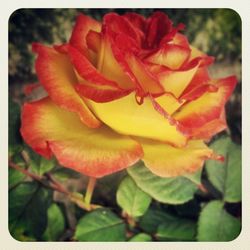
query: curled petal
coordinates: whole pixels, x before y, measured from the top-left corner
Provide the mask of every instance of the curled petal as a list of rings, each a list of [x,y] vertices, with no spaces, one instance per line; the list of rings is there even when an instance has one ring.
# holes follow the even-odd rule
[[[54,154],[60,163],[64,166],[75,170],[89,176],[100,177],[113,173],[129,166],[135,163],[143,154],[141,147],[138,143],[128,137],[117,134],[105,126],[99,128],[94,130],[85,126],[81,122],[76,114],[64,110],[55,105],[48,97],[36,102],[24,105],[22,113],[22,120],[21,133],[26,142],[38,153],[49,159]]]
[[[191,50],[190,60],[191,60],[198,57],[203,57],[207,55],[198,49],[192,46],[190,46]]]
[[[98,86],[100,87],[90,84],[86,84],[82,83],[84,84],[78,84],[75,86],[76,90],[81,96],[92,100],[99,103],[108,102],[118,99],[127,95],[133,91],[131,90],[126,90],[114,88],[105,88]]]
[[[153,100],[163,107],[166,112],[168,112],[169,115],[171,115],[183,105],[183,102],[177,99],[172,93],[167,92],[162,95],[158,97],[153,98]]]
[[[171,44],[167,44],[163,46],[157,51],[145,59],[149,62],[161,65],[163,65],[171,69],[178,69],[188,60],[190,53],[190,49],[188,48],[182,47],[178,45]]]
[[[98,71],[102,73],[105,77],[114,81],[119,84],[119,86],[123,89],[134,89],[135,87],[134,82],[127,73],[124,69],[124,68],[117,59],[114,55],[112,48],[113,44],[111,38],[105,35],[106,36],[102,36],[101,49],[98,55],[98,63],[97,67]]]
[[[198,98],[207,92],[216,92],[218,91],[218,87],[212,84],[208,83],[209,84],[201,84],[201,85],[194,88],[188,92],[184,94],[183,93],[179,99],[182,100],[188,101],[192,101]]]
[[[50,97],[57,105],[70,111],[78,113],[83,123],[90,127],[94,128],[100,126],[100,122],[93,114],[89,109],[85,103],[77,93],[74,88],[74,85],[77,81],[75,74],[69,59],[66,54],[58,53],[55,49],[44,46],[40,44],[33,44],[33,50],[38,53],[38,57],[36,61],[36,70],[38,75],[39,81],[44,87],[48,93]]]
[[[146,26],[146,20],[143,16],[133,12],[128,12],[124,14],[123,17],[125,17],[132,25],[138,29],[143,33],[145,32]]]
[[[206,146],[201,140],[190,140],[185,146],[181,148],[177,148],[167,144],[151,140],[136,138],[136,140],[143,146],[144,155],[142,159],[147,167],[155,174],[162,177],[173,177],[184,174],[194,172],[201,168],[205,160],[213,157],[213,151]]]
[[[115,88],[120,89],[117,83],[106,78],[91,64],[87,58],[76,49],[73,47],[69,45],[68,47],[68,51],[71,61],[73,64],[76,70],[81,77],[91,83],[95,85],[102,85],[111,86]]]
[[[220,79],[214,82],[214,85],[219,89],[215,92],[206,92],[195,100],[184,105],[173,115],[174,119],[178,120],[181,124],[189,128],[193,128],[202,126],[207,123],[215,119],[219,118],[226,102],[229,98],[235,87],[237,80],[235,76],[231,76],[226,78]]]
[[[74,26],[72,34],[70,40],[70,44],[81,52],[89,58],[92,56],[89,53],[87,48],[86,37],[89,31],[92,30],[98,32],[102,31],[101,30],[101,23],[90,17],[82,14],[80,14],[77,18],[75,26]]]
[[[208,71],[206,67],[202,67],[197,69],[196,73],[191,81],[182,93],[180,97],[179,98],[180,100],[191,101],[192,101],[198,98],[207,92],[217,92],[218,88],[211,80],[211,79],[209,76]]]
[[[101,34],[92,30],[90,30],[87,35],[86,37],[86,41],[88,48],[95,52],[96,53],[98,53],[100,51],[101,47]]]
[[[127,36],[140,43],[140,35],[129,21],[125,18],[115,13],[109,13],[104,16],[103,23],[103,29],[107,32],[113,37],[119,34],[124,34]]]
[[[210,79],[208,71],[206,67],[202,67],[198,68],[192,80],[185,89],[182,94],[182,96],[187,95],[191,92],[200,87],[203,85],[208,84],[208,82],[212,79]]]
[[[225,117],[225,111],[223,110],[219,118],[217,119],[215,119],[203,125],[202,127],[193,129],[190,130],[190,137],[194,139],[198,139],[209,140],[216,134],[222,131],[227,128],[227,125]]]
[[[173,38],[173,43],[176,45],[183,46],[181,47],[188,48],[189,50],[190,46],[188,40],[186,36],[180,33],[176,33],[174,37]]]
[[[126,61],[131,71],[137,80],[144,92],[145,93],[157,94],[165,92],[162,86],[156,77],[152,74],[151,73],[141,61],[135,56],[131,54],[127,54],[126,57]]]
[[[164,71],[158,75],[159,79],[165,90],[165,91],[173,93],[177,98],[182,94],[186,87],[190,84],[192,79],[198,70],[199,64],[195,64],[197,65],[192,68],[187,70],[181,70],[177,71],[167,70]]]
[[[160,11],[155,11],[152,16],[147,19],[146,41],[146,47],[151,48],[157,48],[163,37],[167,34],[172,30],[172,22],[165,13],[164,13]]]

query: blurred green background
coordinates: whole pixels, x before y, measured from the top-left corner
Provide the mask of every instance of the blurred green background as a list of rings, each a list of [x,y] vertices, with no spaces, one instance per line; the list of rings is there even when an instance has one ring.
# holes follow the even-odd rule
[[[179,22],[184,23],[186,27],[183,33],[186,34],[191,44],[212,56],[215,56],[217,62],[209,68],[213,77],[224,77],[230,75],[236,75],[239,81],[236,90],[227,105],[227,120],[234,140],[241,143],[241,20],[238,14],[234,11],[230,9],[162,9],[172,20],[176,26]],[[35,55],[31,51],[31,42],[37,42],[48,44],[59,44],[68,41],[76,18],[79,12],[89,15],[101,21],[102,17],[107,13],[113,11],[122,14],[128,11],[134,11],[147,17],[153,13],[156,9],[19,9],[12,14],[9,20],[9,86],[10,96],[17,102],[22,103],[24,98],[23,92],[22,88],[24,84],[36,82],[37,78],[35,73],[34,66]]]

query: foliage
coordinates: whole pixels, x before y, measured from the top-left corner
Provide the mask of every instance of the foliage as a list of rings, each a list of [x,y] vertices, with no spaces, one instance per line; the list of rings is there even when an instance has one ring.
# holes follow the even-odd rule
[[[229,137],[223,136],[211,143],[212,148],[217,148],[229,156],[224,163],[220,163],[220,169],[215,171],[215,167],[219,168],[218,163],[214,161],[208,162],[202,172],[197,173],[191,177],[163,178],[158,177],[149,172],[142,163],[127,169],[129,175],[124,171],[115,175],[120,185],[112,190],[112,195],[109,189],[104,189],[102,184],[96,186],[93,202],[99,202],[104,208],[94,205],[89,213],[88,209],[81,194],[86,186],[79,188],[79,184],[87,181],[72,170],[66,171],[54,161],[55,168],[46,168],[42,175],[32,167],[33,163],[27,164],[24,159],[17,157],[12,158],[24,170],[35,175],[39,179],[33,179],[14,168],[10,168],[9,176],[9,229],[13,237],[21,241],[29,241],[42,240],[49,241],[66,240],[89,241],[210,241],[229,241],[238,236],[241,227],[239,203],[241,199],[240,190],[241,182],[240,153],[239,146],[232,143]],[[70,195],[59,189],[53,190],[53,184],[58,184],[57,180],[70,190],[73,184],[79,190],[72,190]],[[115,193],[117,201],[114,205],[104,198],[109,194],[114,197]],[[67,174],[60,178],[60,169]],[[58,191],[62,193],[61,198],[58,198]],[[227,168],[235,168],[231,171]],[[105,177],[101,182],[105,183]],[[72,182],[68,185],[64,182]]]
[[[59,43],[67,40],[76,13],[80,11],[99,19],[111,9],[98,10],[52,9],[43,10],[21,9],[11,15],[9,29],[10,43],[9,47],[10,61],[9,134],[9,231],[14,238],[20,241],[128,241],[132,242],[163,241],[231,241],[239,235],[241,227],[241,150],[240,144],[241,138],[240,128],[235,129],[235,124],[240,124],[240,115],[236,120],[229,115],[229,131],[216,137],[209,145],[217,152],[225,156],[225,162],[208,161],[203,169],[193,174],[174,178],[161,178],[151,173],[141,162],[125,170],[97,181],[91,204],[87,204],[83,196],[88,187],[88,179],[72,170],[61,167],[55,159],[47,160],[37,155],[24,144],[19,133],[20,121],[20,104],[23,100],[23,96],[20,90],[23,82],[31,82],[37,80],[32,70],[33,58],[28,44],[35,41],[46,43]],[[175,23],[182,22],[189,28],[185,31],[190,40],[207,52],[219,56],[219,60],[238,61],[241,54],[241,34],[239,17],[234,11],[221,9],[215,10],[198,10],[191,9],[187,10],[165,10]],[[148,15],[154,10],[146,9],[136,9],[140,14]],[[227,114],[234,113],[233,107],[239,106],[230,104]],[[125,13],[127,9],[120,9],[116,12]],[[240,103],[241,99],[231,98]]]

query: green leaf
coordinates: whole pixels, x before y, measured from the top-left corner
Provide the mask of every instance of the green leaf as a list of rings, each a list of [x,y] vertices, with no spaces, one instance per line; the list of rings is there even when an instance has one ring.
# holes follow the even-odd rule
[[[206,165],[206,169],[208,176],[209,181],[221,192],[225,201],[230,202],[237,202],[241,201],[241,163],[242,165],[241,158],[241,147],[233,143],[229,137],[223,137],[213,142],[210,146],[217,154],[221,154],[225,157],[225,161],[223,163],[218,161],[211,160],[207,161]]]
[[[201,179],[202,169],[199,170],[193,173],[183,175],[185,176],[183,177],[185,177],[190,180],[194,183],[198,185],[202,184],[201,183]]]
[[[239,234],[241,230],[241,225],[240,221],[228,213],[224,210],[223,205],[224,205],[222,201],[212,201],[207,204],[203,209],[200,215],[198,223],[198,234],[197,239],[200,241],[230,241],[235,239]]]
[[[140,218],[139,224],[142,229],[147,233],[151,234],[156,232],[159,225],[161,223],[165,221],[173,221],[177,219],[176,217],[168,213],[164,212],[161,210],[154,208],[155,209],[149,208],[145,214]]]
[[[192,199],[196,190],[197,190],[197,186],[191,181],[185,177],[167,178],[163,178],[155,175],[142,164],[144,163],[139,163],[134,166],[127,169],[129,174],[140,188],[145,192],[158,201],[165,203],[174,204],[181,204],[186,202]]]
[[[152,241],[152,239],[150,235],[144,233],[140,233],[132,237],[129,241],[132,242],[147,242]]]
[[[27,182],[21,184],[17,187],[11,191],[9,193],[9,220],[10,222],[14,221],[20,217],[21,214],[22,216],[23,211],[32,199],[32,198],[37,191],[38,189],[38,184],[35,182]]]
[[[20,109],[19,105],[11,100],[11,98],[9,98],[9,110],[8,108],[9,114],[9,127],[8,133],[9,147],[9,156],[11,156],[21,151],[22,147],[22,138],[21,138],[19,130],[20,126]]]
[[[45,173],[50,171],[51,170],[55,167],[56,161],[57,160],[53,159],[48,160],[34,152],[33,150],[29,150],[29,155],[31,159],[30,162],[30,167],[32,172],[36,174],[41,176]]]
[[[11,168],[9,168],[8,173],[9,188],[12,188],[24,180],[26,176],[24,175],[26,174],[21,173],[21,172]]]
[[[125,241],[125,225],[122,220],[109,210],[107,209],[98,209],[93,211],[82,217],[77,225],[74,237],[79,241]]]
[[[50,202],[51,198],[50,194],[48,190],[43,188],[35,182],[26,182],[20,184],[9,192],[9,229],[11,234],[14,231],[19,227],[23,227],[25,231],[29,232],[29,236],[33,236],[39,239],[46,227],[47,219],[47,214],[46,214],[49,202]]]
[[[43,235],[43,239],[47,241],[56,241],[60,237],[64,230],[65,226],[65,222],[63,214],[59,207],[56,203],[53,203],[48,209],[47,211],[48,219],[47,227]]]
[[[174,220],[165,221],[159,225],[156,235],[156,237],[160,239],[161,240],[169,240],[184,241],[188,241],[195,240],[196,230],[196,224],[194,221],[190,220],[177,218],[178,219]]]
[[[130,176],[126,176],[121,183],[117,191],[117,202],[123,209],[126,213],[133,217],[137,217],[141,216],[145,213],[149,206],[151,202],[151,197],[140,189],[133,180]]]
[[[81,174],[71,169],[63,167],[59,167],[57,168],[52,170],[52,173],[55,178],[59,180],[64,181],[68,179],[76,179],[81,177]]]
[[[9,179],[8,177],[9,185],[9,189],[13,188],[14,187],[24,180],[26,176],[22,173],[21,172],[10,167],[9,166],[8,173]],[[25,168],[25,164],[26,165],[23,158],[22,158],[21,154],[16,154],[11,157],[11,161],[18,165],[19,167],[24,168]]]

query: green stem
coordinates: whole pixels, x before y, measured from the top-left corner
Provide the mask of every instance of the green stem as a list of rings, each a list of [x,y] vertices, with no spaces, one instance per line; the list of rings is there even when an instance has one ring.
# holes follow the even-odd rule
[[[92,177],[90,177],[87,188],[85,196],[85,202],[89,207],[90,205],[92,196],[96,182],[96,178]]]

